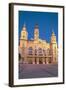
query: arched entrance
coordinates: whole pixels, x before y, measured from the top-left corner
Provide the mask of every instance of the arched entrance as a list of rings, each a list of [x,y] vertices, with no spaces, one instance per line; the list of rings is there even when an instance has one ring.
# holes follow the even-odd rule
[[[42,58],[39,58],[39,64],[43,64]]]

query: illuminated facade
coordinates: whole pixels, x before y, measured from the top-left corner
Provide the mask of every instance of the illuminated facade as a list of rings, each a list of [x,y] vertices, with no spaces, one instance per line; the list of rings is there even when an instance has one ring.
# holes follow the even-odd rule
[[[20,38],[19,51],[19,55],[20,53],[22,63],[29,64],[42,64],[57,63],[58,61],[58,49],[56,40],[56,36],[55,35],[53,31],[52,33],[50,43],[47,43],[46,40],[43,40],[39,38],[39,30],[38,25],[35,25],[34,32],[34,39],[28,40],[28,34],[27,29],[25,24],[22,29]]]

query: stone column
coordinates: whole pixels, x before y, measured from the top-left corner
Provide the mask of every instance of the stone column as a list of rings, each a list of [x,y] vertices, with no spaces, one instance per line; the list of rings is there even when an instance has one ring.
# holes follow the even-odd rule
[[[48,59],[46,56],[46,64],[49,64]]]
[[[39,64],[39,58],[35,59],[37,60],[37,64]]]
[[[32,63],[35,64],[35,58],[32,58]]]

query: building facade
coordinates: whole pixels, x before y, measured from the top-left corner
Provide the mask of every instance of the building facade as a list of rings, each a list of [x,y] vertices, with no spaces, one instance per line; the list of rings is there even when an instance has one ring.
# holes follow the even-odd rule
[[[25,24],[22,29],[20,38],[19,49],[19,55],[20,53],[22,63],[29,64],[42,64],[57,63],[58,61],[58,49],[56,40],[56,36],[55,35],[53,31],[52,33],[50,43],[47,43],[46,40],[43,40],[39,38],[39,29],[38,25],[35,25],[34,32],[34,39],[28,40],[28,34],[27,29]]]

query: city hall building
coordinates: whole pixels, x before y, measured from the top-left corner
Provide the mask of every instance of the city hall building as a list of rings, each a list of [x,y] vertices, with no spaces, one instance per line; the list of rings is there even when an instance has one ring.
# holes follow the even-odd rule
[[[46,40],[43,40],[39,38],[39,28],[37,24],[35,25],[34,30],[34,39],[28,40],[28,34],[27,29],[25,23],[21,31],[20,39],[18,40],[20,40],[19,43],[19,53],[21,57],[20,61],[23,63],[28,64],[42,64],[57,63],[58,61],[58,49],[56,40],[56,36],[55,35],[53,31],[50,38],[50,43],[46,42]]]

